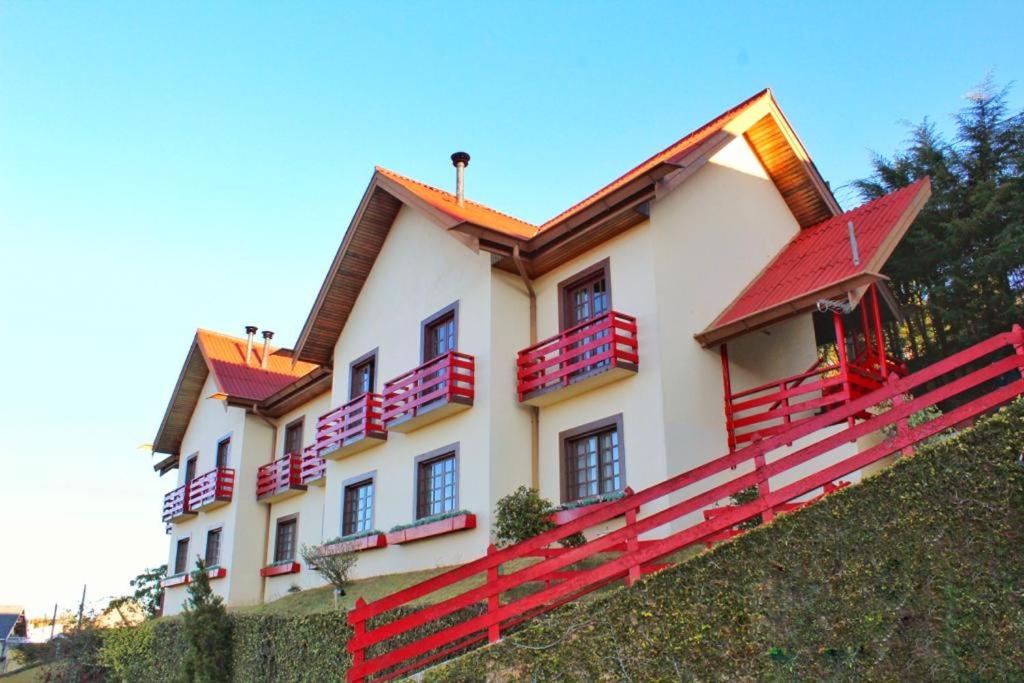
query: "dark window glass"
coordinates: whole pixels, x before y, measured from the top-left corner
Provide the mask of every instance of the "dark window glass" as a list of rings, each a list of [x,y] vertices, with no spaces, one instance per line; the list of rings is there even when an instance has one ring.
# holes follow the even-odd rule
[[[454,452],[420,463],[418,467],[417,481],[417,518],[425,517],[452,511],[456,508],[456,458]]]
[[[428,361],[456,349],[456,337],[455,314],[451,312],[425,325],[424,332],[423,362]]]
[[[350,399],[354,399],[364,395],[373,391],[375,379],[375,358],[370,358],[351,367],[350,389]]]
[[[189,538],[178,540],[176,548],[174,567],[174,574],[181,574],[188,570],[188,556]]]
[[[373,517],[374,481],[371,479],[344,487],[342,535],[348,535],[372,530]]]
[[[198,455],[193,455],[186,460],[185,477],[185,482],[186,484],[192,481],[195,477],[196,473],[197,461]]]
[[[211,566],[218,565],[220,560],[221,528],[209,530],[206,541],[205,562],[207,566]]]
[[[284,454],[301,453],[302,449],[303,431],[303,422],[301,419],[286,426],[284,438]]]
[[[619,435],[615,427],[570,439],[566,443],[567,500],[575,500],[620,490],[622,486]]]
[[[274,556],[274,562],[281,562],[293,560],[295,555],[297,520],[293,518],[291,519],[278,521],[275,541]]]
[[[226,438],[218,442],[216,454],[216,468],[222,468],[227,467],[230,453],[230,445],[231,441],[230,438]]]

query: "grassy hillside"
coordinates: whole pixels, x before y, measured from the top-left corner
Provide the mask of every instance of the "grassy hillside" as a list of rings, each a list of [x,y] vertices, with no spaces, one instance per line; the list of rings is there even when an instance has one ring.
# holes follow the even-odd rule
[[[813,680],[1019,680],[1024,669],[1024,468],[1019,461],[1024,445],[1024,404],[1019,402],[964,434],[927,448],[876,477],[683,564],[642,580],[635,588],[614,590],[582,607],[570,605],[493,646],[483,648],[425,673],[426,682],[533,680],[548,681]]]

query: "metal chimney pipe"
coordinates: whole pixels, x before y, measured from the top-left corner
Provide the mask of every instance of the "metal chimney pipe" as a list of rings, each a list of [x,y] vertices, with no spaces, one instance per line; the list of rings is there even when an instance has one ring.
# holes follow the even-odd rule
[[[461,151],[452,154],[451,157],[452,162],[456,169],[456,198],[458,206],[464,206],[464,171],[470,160],[470,154]]]
[[[261,365],[262,369],[266,369],[268,364],[269,343],[274,334],[272,331],[267,330],[263,330],[262,334],[263,340],[263,349],[261,361]]]
[[[247,343],[245,361],[246,365],[250,365],[254,339],[254,337],[257,331],[257,326],[247,325],[245,329],[247,337]]]

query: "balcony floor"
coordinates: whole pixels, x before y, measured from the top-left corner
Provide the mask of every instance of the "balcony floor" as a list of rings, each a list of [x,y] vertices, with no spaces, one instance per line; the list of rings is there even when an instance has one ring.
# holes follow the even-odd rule
[[[346,440],[341,446],[330,451],[325,451],[320,453],[320,457],[332,460],[338,460],[360,452],[386,442],[387,438],[387,433],[374,433],[364,436],[356,437]]]
[[[538,407],[542,407],[562,401],[611,383],[633,376],[637,373],[637,366],[629,362],[618,361],[615,365],[589,372],[576,378],[568,384],[559,384],[534,391],[523,399],[522,404]]]
[[[472,399],[456,396],[452,400],[432,405],[428,408],[421,407],[420,411],[414,416],[391,422],[387,426],[388,431],[394,431],[402,433],[407,433],[459,412],[469,409],[473,404]]]
[[[303,493],[307,490],[307,486],[303,485],[292,485],[286,488],[282,488],[262,495],[257,498],[257,502],[265,504],[271,504],[294,497]]]

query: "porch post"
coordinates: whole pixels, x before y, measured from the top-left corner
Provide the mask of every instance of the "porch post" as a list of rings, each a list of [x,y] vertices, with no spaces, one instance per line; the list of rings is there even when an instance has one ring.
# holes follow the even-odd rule
[[[881,374],[884,381],[888,376],[887,359],[882,322],[878,297],[877,285],[874,283],[870,286],[871,294],[872,308],[875,327],[876,340]]]
[[[727,345],[723,343],[719,346],[722,366],[724,399],[724,410],[726,422],[727,438],[728,447],[730,452],[736,451],[736,447],[732,415],[732,400],[731,383],[728,354]]]
[[[844,395],[844,400],[848,401],[852,399],[852,393],[849,375],[849,369],[846,346],[845,331],[841,313],[836,310],[833,314],[834,325],[836,338],[836,344]],[[848,424],[852,427],[855,419],[851,416],[848,420]]]

